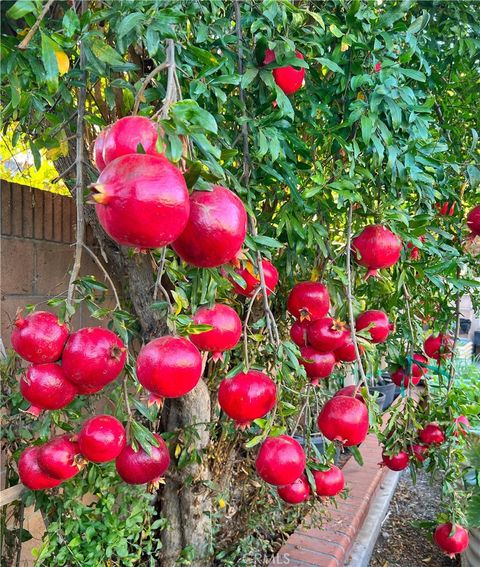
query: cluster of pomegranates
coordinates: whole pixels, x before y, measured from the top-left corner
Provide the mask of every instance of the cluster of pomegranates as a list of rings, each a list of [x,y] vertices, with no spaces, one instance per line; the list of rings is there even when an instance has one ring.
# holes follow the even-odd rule
[[[159,435],[154,434],[158,446],[152,446],[149,454],[141,448],[136,449],[127,443],[125,430],[121,422],[111,415],[97,415],[84,422],[78,434],[66,434],[56,437],[41,445],[25,448],[18,461],[18,469],[21,482],[30,489],[37,490],[52,488],[73,477],[90,461],[96,463],[103,463],[115,460],[116,469],[120,477],[129,484],[137,484],[154,483],[162,477],[171,462],[166,444]]]
[[[306,281],[296,284],[290,292],[287,303],[287,308],[290,314],[296,319],[290,330],[291,339],[300,349],[301,357],[300,362],[305,368],[308,377],[313,385],[318,384],[319,379],[325,379],[332,373],[336,364],[353,362],[356,358],[355,350],[350,331],[346,324],[327,316],[330,309],[330,297],[327,289],[322,283]],[[371,310],[361,313],[356,319],[356,331],[365,331],[371,343],[380,343],[385,341],[393,327],[385,313],[378,310]],[[363,347],[359,345],[360,352],[363,352]]]
[[[22,358],[31,363],[23,373],[20,380],[20,390],[23,396],[31,405],[28,411],[37,417],[42,410],[53,410],[65,407],[79,394],[91,394],[96,393],[119,376],[124,367],[126,356],[126,348],[118,336],[110,330],[102,328],[84,328],[70,334],[67,325],[60,323],[55,315],[44,311],[38,311],[24,317],[20,314],[16,317],[11,337],[12,347]]]

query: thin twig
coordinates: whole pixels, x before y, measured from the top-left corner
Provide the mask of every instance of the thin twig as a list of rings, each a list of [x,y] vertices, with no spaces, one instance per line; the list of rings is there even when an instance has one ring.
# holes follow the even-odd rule
[[[45,16],[55,0],[48,0],[39,16],[34,24],[20,44],[18,46],[19,49],[24,50],[27,48],[29,43],[33,36],[36,32]]]
[[[248,371],[250,364],[249,366],[248,345],[248,324],[254,303],[257,297],[261,290],[258,286],[254,293],[254,294],[251,298],[247,312],[245,318],[243,330],[244,355],[245,364]]]
[[[125,374],[122,383],[122,388],[125,405],[126,410],[128,415],[128,420],[129,424],[133,419],[133,416],[132,411],[130,405],[128,392],[127,381],[127,374]]]
[[[120,310],[121,306],[118,294],[115,286],[112,279],[96,254],[84,243],[82,243],[84,249],[88,252],[102,272],[105,278],[108,282],[113,292],[116,304],[116,309]]]
[[[347,298],[349,318],[349,323],[352,342],[354,346],[355,354],[361,378],[357,386],[356,390],[357,392],[362,383],[367,384],[367,380],[364,370],[358,345],[355,332],[355,322],[353,308],[352,276],[351,265],[351,251],[352,229],[353,209],[353,205],[350,204],[348,213],[347,232],[346,257],[347,285]]]
[[[455,369],[454,364],[455,352],[459,334],[460,330],[460,308],[461,296],[458,292],[455,304],[455,314],[456,318],[455,323],[455,333],[452,348],[452,356],[450,369],[448,383],[447,391],[449,394],[453,386],[454,381]],[[459,270],[456,271],[459,272]]]
[[[135,99],[132,113],[135,115],[138,113],[139,108],[142,98],[147,87],[156,75],[168,67],[168,63],[165,61],[156,67],[147,75],[143,81],[142,85],[139,90],[135,97]]]
[[[84,132],[84,117],[86,102],[86,78],[85,65],[86,57],[83,42],[81,38],[79,47],[80,57],[81,85],[78,90],[78,105],[76,143],[76,184],[75,188],[76,196],[76,239],[74,263],[71,274],[68,288],[67,299],[67,303],[71,308],[74,293],[75,285],[74,283],[78,276],[80,270],[85,226],[84,221],[83,198],[84,176],[84,142],[83,138]],[[84,13],[86,7],[85,0],[80,0],[80,15]]]

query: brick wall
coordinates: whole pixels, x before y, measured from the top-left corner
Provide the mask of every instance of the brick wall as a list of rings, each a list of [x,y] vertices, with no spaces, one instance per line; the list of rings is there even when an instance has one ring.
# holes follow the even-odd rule
[[[57,195],[44,191],[1,181],[1,215],[0,219],[1,233],[0,251],[1,255],[0,303],[1,337],[6,348],[10,345],[9,339],[11,324],[17,309],[28,304],[41,304],[41,309],[50,310],[45,302],[52,297],[65,292],[68,286],[69,272],[73,263],[73,244],[75,236],[75,203],[70,197]],[[100,281],[104,281],[102,274],[89,255],[83,253],[81,275],[95,275]],[[81,308],[72,322],[74,328],[91,324],[99,326],[98,320],[91,320],[86,309]],[[87,241],[91,238],[87,230]]]

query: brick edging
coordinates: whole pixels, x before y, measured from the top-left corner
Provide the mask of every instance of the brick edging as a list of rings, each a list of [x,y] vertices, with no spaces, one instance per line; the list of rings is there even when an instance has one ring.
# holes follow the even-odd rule
[[[363,524],[368,512],[372,501],[388,469],[378,467],[381,461],[382,449],[375,435],[369,435],[360,447],[364,463],[361,467],[353,458],[349,459],[342,470],[345,477],[346,487],[349,491],[347,499],[336,498],[336,506],[328,505],[328,520],[319,528],[307,528],[303,526],[311,524],[312,520],[310,514],[306,517],[305,522],[294,531],[273,559],[269,566],[289,565],[289,567],[343,567],[347,560],[354,541]]]

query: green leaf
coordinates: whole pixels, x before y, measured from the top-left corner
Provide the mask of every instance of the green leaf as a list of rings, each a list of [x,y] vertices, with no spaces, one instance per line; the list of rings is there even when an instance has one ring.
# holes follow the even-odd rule
[[[361,129],[362,139],[366,146],[368,145],[371,139],[372,134],[373,130],[373,118],[369,115],[362,115],[361,120]]]
[[[175,122],[186,127],[187,132],[185,133],[206,131],[216,134],[218,130],[217,124],[214,117],[206,110],[200,107],[196,101],[189,99],[187,99],[176,103],[170,108],[170,113]]]
[[[332,71],[344,75],[344,71],[338,64],[331,60],[323,57],[317,58],[320,63]]]
[[[338,38],[343,37],[344,33],[333,23],[329,26],[329,31],[336,37]]]
[[[68,37],[72,37],[76,31],[80,29],[80,21],[78,16],[74,10],[70,9],[65,12],[62,23],[65,34]]]
[[[263,246],[270,248],[277,248],[275,249],[283,248],[285,245],[277,240],[273,238],[266,236],[261,235],[257,235],[257,236],[252,237],[255,242],[260,245]]]
[[[42,60],[46,73],[46,79],[48,88],[50,92],[57,90],[58,86],[58,73],[59,73],[57,60],[55,52],[58,49],[58,45],[48,37],[45,33],[41,32],[41,48]]]
[[[480,184],[480,171],[476,166],[472,165],[468,165],[466,169],[470,185],[472,190],[475,190]]]
[[[131,31],[135,29],[139,24],[141,22],[145,19],[145,15],[141,12],[134,12],[129,14],[121,21],[116,30],[116,35],[117,33],[119,39],[126,35]]]
[[[398,71],[405,76],[410,78],[421,82],[425,82],[426,81],[426,77],[424,73],[420,71],[412,69],[404,68],[399,67]]]
[[[131,421],[131,430],[133,435],[136,440],[147,454],[151,456],[151,451],[152,447],[158,447],[159,443],[151,431],[150,431],[144,426],[140,423],[136,421]]]
[[[242,75],[241,84],[242,88],[246,88],[254,79],[258,74],[259,71],[258,68],[252,67],[248,67],[250,68],[247,68],[243,76]]]
[[[6,15],[7,17],[12,19],[17,20],[28,14],[36,11],[36,7],[34,2],[29,0],[17,0],[14,5],[7,10]]]
[[[320,26],[324,31],[325,29],[325,23],[321,15],[313,11],[307,10],[307,12]]]
[[[408,34],[415,34],[425,28],[428,23],[430,18],[429,13],[424,10],[422,16],[420,16],[414,20],[408,28],[407,31]]]
[[[363,466],[364,463],[363,458],[357,446],[350,446],[349,449],[353,456],[356,462],[361,466]]]
[[[251,439],[246,443],[245,444],[245,448],[251,448],[259,444],[263,439],[263,435],[257,435]]]

